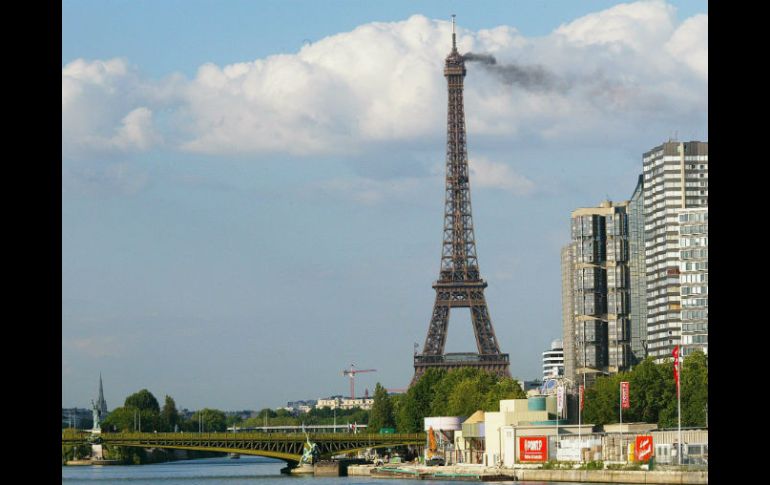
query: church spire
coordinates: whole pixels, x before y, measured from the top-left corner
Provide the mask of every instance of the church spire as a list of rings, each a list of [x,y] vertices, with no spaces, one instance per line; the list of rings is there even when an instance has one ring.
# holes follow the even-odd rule
[[[99,390],[98,397],[96,405],[102,417],[107,416],[107,405],[104,396],[103,391],[102,376],[100,371],[99,386]]]

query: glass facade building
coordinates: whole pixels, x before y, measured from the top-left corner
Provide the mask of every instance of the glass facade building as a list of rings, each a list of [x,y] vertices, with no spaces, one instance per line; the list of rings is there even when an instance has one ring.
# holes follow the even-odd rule
[[[567,377],[574,379],[585,372],[591,382],[596,375],[615,373],[626,370],[633,363],[630,345],[631,337],[629,313],[630,304],[629,289],[630,282],[627,202],[615,204],[607,201],[597,207],[576,209],[571,216],[571,244],[562,251],[563,298],[571,295],[571,309],[563,299],[563,312],[570,310],[572,314],[564,320],[564,348]]]

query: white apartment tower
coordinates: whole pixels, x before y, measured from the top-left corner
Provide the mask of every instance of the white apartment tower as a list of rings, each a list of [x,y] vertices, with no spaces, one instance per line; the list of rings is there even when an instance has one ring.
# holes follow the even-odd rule
[[[564,377],[564,352],[562,340],[555,340],[551,342],[550,349],[545,351],[542,353],[543,365],[543,379],[544,381],[549,378]]]
[[[680,277],[681,309],[680,316],[682,328],[682,355],[687,355],[696,350],[700,350],[707,354],[708,350],[708,208],[682,209],[678,214],[680,233],[679,237],[680,255],[679,265]]]
[[[671,357],[674,346],[682,343],[682,296],[681,292],[682,276],[682,252],[689,248],[680,248],[680,214],[688,213],[689,209],[708,208],[708,143],[696,141],[685,142],[669,141],[643,154],[645,243],[645,253],[647,288],[647,354],[659,362]],[[695,237],[705,243],[707,238]],[[703,253],[702,262],[708,257]]]

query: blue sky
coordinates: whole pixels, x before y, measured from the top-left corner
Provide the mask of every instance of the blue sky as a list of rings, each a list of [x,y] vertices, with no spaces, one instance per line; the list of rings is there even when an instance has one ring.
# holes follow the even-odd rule
[[[457,13],[459,50],[494,54],[499,64],[543,71],[555,81],[551,87],[512,84],[478,64],[468,63],[465,104],[477,245],[491,316],[503,351],[511,354],[513,375],[530,380],[541,373],[540,354],[561,331],[559,248],[569,240],[569,213],[576,208],[630,197],[641,169],[641,153],[670,138],[707,140],[707,2],[534,2],[168,1],[64,1],[62,21],[62,406],[86,406],[95,393],[101,370],[109,407],[120,405],[127,394],[146,387],[158,396],[172,395],[180,407],[236,409],[284,405],[284,401],[346,393],[348,382],[340,372],[352,362],[379,372],[360,375],[356,388],[405,388],[411,378],[413,342],[423,343],[435,294],[431,286],[438,274],[442,225],[446,95],[441,66],[449,48],[449,14]],[[451,317],[447,351],[474,351],[469,316],[458,310]]]

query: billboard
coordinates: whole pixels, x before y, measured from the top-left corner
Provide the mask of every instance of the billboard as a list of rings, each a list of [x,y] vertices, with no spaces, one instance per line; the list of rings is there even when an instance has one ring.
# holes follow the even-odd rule
[[[519,462],[544,462],[548,461],[548,438],[545,436],[528,436],[519,438]]]
[[[635,457],[636,461],[647,462],[652,457],[653,453],[653,439],[651,435],[637,435],[635,442]]]

